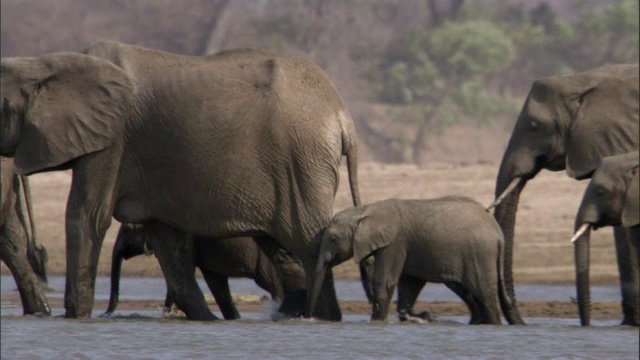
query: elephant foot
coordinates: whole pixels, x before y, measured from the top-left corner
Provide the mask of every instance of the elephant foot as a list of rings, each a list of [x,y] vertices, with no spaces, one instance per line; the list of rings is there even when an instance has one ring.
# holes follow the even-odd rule
[[[100,318],[110,318],[113,314],[113,312],[106,312],[98,316]]]
[[[432,322],[437,320],[437,318],[431,315],[429,312],[425,311],[416,314],[411,311],[401,311],[398,315],[400,322],[407,322],[405,321],[419,323]]]
[[[631,326],[640,327],[640,321],[639,321],[636,319],[630,319],[625,317],[621,323],[620,325],[623,326]]]
[[[299,318],[304,317],[307,300],[307,294],[306,290],[296,290],[287,292],[282,303],[278,309],[278,313],[280,314],[279,318],[282,319]]]

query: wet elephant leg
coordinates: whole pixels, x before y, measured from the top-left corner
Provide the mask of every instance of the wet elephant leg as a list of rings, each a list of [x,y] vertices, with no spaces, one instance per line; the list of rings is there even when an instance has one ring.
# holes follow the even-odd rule
[[[304,315],[307,300],[306,279],[304,269],[299,260],[294,257],[292,253],[278,244],[275,239],[267,236],[262,236],[254,238],[261,250],[265,253],[279,273],[284,294],[284,298],[278,311],[288,317],[300,317]]]
[[[460,283],[456,282],[445,282],[444,284],[457,295],[460,297],[467,306],[471,314],[469,324],[480,324],[485,321],[485,317],[481,308],[477,302],[467,289],[463,287]]]
[[[203,268],[200,268],[204,278],[225,320],[232,320],[239,319],[240,315],[232,298],[232,295],[229,286],[228,277],[213,272]]]
[[[24,314],[34,314],[39,313],[49,315],[51,314],[50,308],[45,295],[40,281],[33,270],[27,258],[27,235],[14,211],[7,218],[0,231],[0,258],[7,266],[11,272],[18,288],[21,299]]]
[[[374,265],[372,286],[373,294],[373,300],[371,320],[386,320],[388,315],[389,307],[394,292],[402,272],[406,257],[406,253],[390,250],[389,247],[377,250],[374,254]]]
[[[208,309],[204,296],[195,279],[195,270],[193,246],[193,240],[191,235],[180,232],[169,226],[158,222],[151,222],[143,224],[148,231],[148,237],[152,244],[155,254],[158,259],[166,281],[168,290],[173,294],[176,306],[185,313],[188,320],[214,320],[218,318]]]
[[[413,312],[413,308],[418,297],[421,291],[426,284],[426,280],[403,274],[400,277],[398,284],[398,295],[397,310],[400,321],[406,321],[412,318],[418,318],[431,321],[433,320],[432,316],[426,311],[416,314]]]
[[[615,242],[622,298],[623,321],[622,325],[629,325],[640,326],[640,290],[639,292],[640,282],[639,268],[640,262],[640,229],[628,229],[617,225],[614,229]]]

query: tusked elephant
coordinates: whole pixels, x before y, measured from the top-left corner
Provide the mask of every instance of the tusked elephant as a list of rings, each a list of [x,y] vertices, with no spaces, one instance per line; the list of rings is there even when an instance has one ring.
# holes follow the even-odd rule
[[[589,178],[603,157],[637,151],[639,147],[639,64],[607,66],[568,76],[551,76],[534,82],[518,118],[500,165],[495,188],[496,201],[489,208],[495,207],[494,215],[500,225],[505,237],[505,280],[511,299],[516,304],[512,274],[514,233],[519,197],[527,182],[532,179],[543,169],[554,171],[566,170],[568,176],[579,180]],[[625,323],[637,317],[639,312],[636,308],[625,314]],[[618,258],[618,264],[632,264],[629,257]],[[623,297],[630,296],[623,290]]]
[[[315,262],[309,254],[308,245],[331,220],[342,155],[346,157],[353,202],[359,204],[356,136],[352,117],[332,82],[319,67],[305,59],[254,49],[230,50],[207,56],[183,56],[106,40],[80,52],[51,53],[36,57],[3,58],[1,63],[2,95],[0,154],[15,157],[16,171],[21,175],[72,168],[72,181],[66,213],[67,268],[65,294],[65,316],[69,318],[89,317],[92,311],[97,264],[104,237],[113,217],[121,223],[145,224],[166,280],[174,287],[176,305],[192,320],[215,320],[194,278],[195,267],[187,239],[190,233],[217,239],[250,236],[278,243],[301,261],[307,274],[313,274]],[[330,272],[322,290],[322,301],[314,316],[333,321],[342,319]],[[285,269],[281,269],[284,287],[291,281]],[[314,280],[307,276],[306,287]]]
[[[46,282],[46,271],[47,253],[44,247],[36,243],[34,218],[31,212],[32,207],[28,181],[26,177],[15,174],[13,160],[5,157],[0,157],[1,190],[0,195],[2,201],[0,211],[0,258],[10,270],[17,285],[21,300],[24,314],[41,314],[50,315],[51,311],[42,284]]]
[[[575,220],[576,232],[572,240],[575,251],[576,280],[580,318],[583,326],[590,325],[589,249],[590,230],[608,226],[616,226],[616,250],[618,259],[628,258],[629,262],[618,262],[623,297],[622,301],[623,313],[637,315],[640,304],[640,273],[639,269],[640,259],[640,202],[639,198],[640,186],[639,177],[640,155],[638,150],[627,154],[617,155],[603,158],[586,189]],[[640,317],[630,318],[625,317],[623,324],[640,326]]]
[[[347,209],[337,213],[325,231],[319,247],[316,281],[310,293],[311,309],[316,304],[325,271],[353,257],[356,264],[373,257],[371,266],[372,320],[386,320],[393,293],[397,285],[398,291],[397,309],[401,321],[414,317],[429,318],[428,313],[414,314],[413,307],[420,292],[427,282],[443,283],[463,300],[471,312],[470,324],[501,324],[498,302],[509,324],[520,324],[507,295],[503,280],[503,235],[494,218],[479,204],[470,198],[459,196],[448,196],[442,198],[426,200],[408,200],[390,199],[363,206]]]
[[[274,301],[282,305],[278,311],[288,316],[299,316],[304,314],[287,314],[288,309],[305,308],[306,297],[298,298],[301,304],[282,304],[284,297],[284,291],[280,274],[267,255],[260,247],[258,243],[249,237],[245,237],[234,239],[211,239],[199,236],[192,236],[195,264],[200,270],[225,320],[239,319],[240,315],[233,301],[228,281],[230,277],[243,277],[254,279],[257,285],[268,292]],[[131,224],[124,224],[120,227],[113,250],[111,273],[111,293],[108,308],[103,316],[110,316],[118,305],[119,288],[122,260],[145,254],[151,255],[154,251],[148,245],[148,240],[143,225]],[[288,265],[292,273],[297,271],[300,284],[304,285],[305,277],[303,268],[292,258]],[[168,289],[165,302],[165,311],[170,311],[174,303],[172,290]],[[285,252],[282,256],[291,256]]]

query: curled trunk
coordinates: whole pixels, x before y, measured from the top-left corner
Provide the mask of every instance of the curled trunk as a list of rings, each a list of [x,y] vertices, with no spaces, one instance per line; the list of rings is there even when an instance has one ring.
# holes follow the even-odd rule
[[[590,326],[590,314],[591,306],[590,295],[589,272],[590,230],[586,230],[574,241],[574,253],[576,273],[576,278],[577,294],[581,326]]]

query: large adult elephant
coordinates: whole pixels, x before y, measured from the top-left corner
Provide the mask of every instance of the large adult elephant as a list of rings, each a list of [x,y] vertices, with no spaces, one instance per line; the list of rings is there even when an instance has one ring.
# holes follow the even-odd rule
[[[590,230],[608,226],[616,226],[616,248],[618,258],[629,258],[629,263],[619,262],[619,271],[623,290],[623,295],[628,294],[622,301],[623,314],[632,314],[639,315],[638,310],[640,306],[640,202],[639,198],[640,186],[639,178],[640,154],[637,150],[630,153],[603,158],[601,164],[596,170],[586,189],[575,220],[575,226],[576,232],[573,239],[575,252],[576,278],[579,310],[582,325],[589,325],[590,320],[589,256]],[[638,326],[640,322],[640,318],[637,317],[626,323]],[[620,243],[619,239],[625,239]]]
[[[612,65],[569,76],[554,76],[535,81],[520,113],[500,166],[495,189],[496,201],[494,214],[505,235],[505,277],[510,295],[515,303],[512,271],[514,232],[517,208],[520,194],[529,180],[533,178],[543,169],[554,171],[566,170],[569,176],[578,180],[589,178],[603,157],[630,152],[639,148],[639,64],[629,65]],[[625,313],[625,324],[637,316],[638,309]],[[629,253],[618,258],[618,263],[630,263]],[[631,296],[623,287],[623,297]]]
[[[62,169],[74,170],[66,214],[67,264],[65,299],[66,318],[89,317],[92,311],[96,269],[101,246],[112,216],[122,223],[143,223],[152,234],[154,249],[168,284],[174,285],[177,306],[191,319],[214,319],[194,278],[194,266],[186,238],[191,233],[209,237],[226,238],[249,235],[276,242],[301,260],[307,274],[312,274],[315,263],[307,246],[331,220],[342,155],[346,155],[353,201],[358,204],[356,136],[352,119],[336,88],[320,68],[305,59],[254,49],[231,50],[208,56],[183,56],[115,42],[102,42],[82,52],[51,53],[44,56],[2,59],[1,72],[3,105],[0,142],[0,154],[15,156],[16,169],[20,175]],[[332,320],[341,320],[332,275],[328,273],[320,307],[314,316]],[[313,280],[307,275],[306,286]]]
[[[1,157],[0,161],[1,189],[0,196],[2,200],[0,211],[0,258],[10,270],[16,283],[21,299],[24,314],[34,314],[38,313],[50,315],[50,308],[42,284],[46,279],[46,249],[36,243],[34,232],[35,228],[31,211],[31,200],[27,178],[15,174],[13,159]]]

